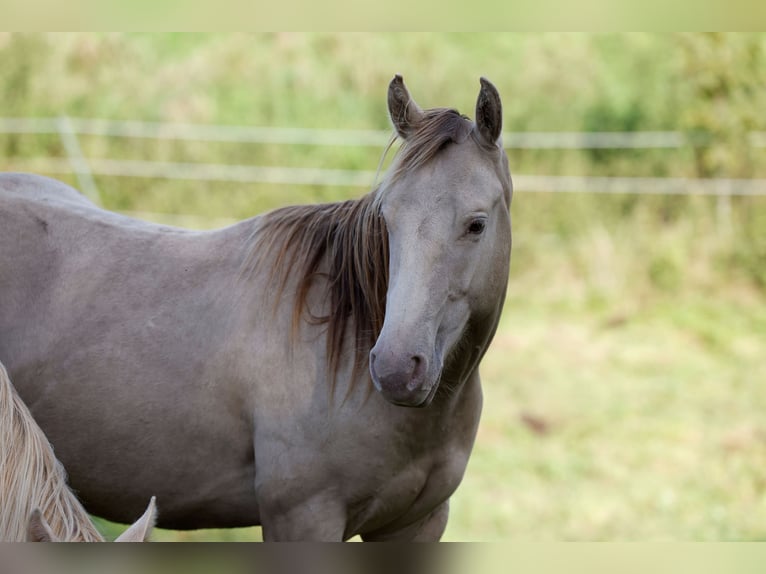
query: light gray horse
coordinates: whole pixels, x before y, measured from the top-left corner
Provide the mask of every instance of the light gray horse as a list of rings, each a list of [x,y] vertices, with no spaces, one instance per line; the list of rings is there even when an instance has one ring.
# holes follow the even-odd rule
[[[0,175],[0,355],[21,394],[69,472],[71,482],[90,512],[115,521],[129,521],[139,514],[150,494],[163,502],[158,526],[181,529],[262,525],[265,540],[343,540],[360,533],[365,540],[395,539],[438,540],[446,527],[449,498],[461,481],[477,431],[482,401],[478,367],[497,326],[505,296],[511,247],[510,205],[512,189],[507,159],[500,142],[502,115],[498,90],[482,78],[474,123],[451,109],[422,110],[411,98],[399,75],[389,85],[388,104],[393,125],[404,144],[379,188],[356,201],[284,208],[216,231],[197,232],[145,223],[100,209],[70,187],[47,178],[16,174]]]

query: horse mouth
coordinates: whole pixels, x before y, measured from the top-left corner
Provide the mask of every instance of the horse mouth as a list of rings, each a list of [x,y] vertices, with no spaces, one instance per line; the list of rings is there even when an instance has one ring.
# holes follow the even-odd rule
[[[438,389],[440,381],[440,376],[432,385],[424,399],[421,402],[417,403],[408,402],[404,403],[396,402],[392,401],[394,405],[413,408],[424,408],[428,407],[432,403]]]
[[[418,391],[409,394],[405,396],[395,396],[385,390],[380,384],[374,374],[372,380],[376,389],[387,401],[395,406],[413,408],[426,408],[432,403],[440,385],[441,379],[441,372],[427,390],[422,388]]]

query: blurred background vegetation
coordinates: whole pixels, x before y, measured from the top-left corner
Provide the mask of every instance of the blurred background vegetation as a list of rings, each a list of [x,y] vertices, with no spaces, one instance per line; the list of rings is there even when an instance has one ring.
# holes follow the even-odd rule
[[[478,441],[465,481],[454,498],[448,540],[550,539],[765,539],[766,527],[766,196],[733,196],[725,201],[709,196],[526,192],[520,189],[513,201],[514,248],[508,298],[502,326],[484,364],[486,407]],[[332,129],[389,130],[385,93],[392,74],[402,73],[414,97],[423,107],[450,106],[472,117],[480,74],[492,79],[503,97],[505,132],[678,131],[687,144],[673,149],[508,149],[511,171],[517,174],[766,179],[766,148],[754,145],[753,132],[766,132],[766,34],[273,34],[0,34],[0,117],[71,117],[187,123]],[[214,228],[287,203],[333,201],[361,195],[365,188],[95,176],[105,208],[190,227]],[[78,136],[86,158],[375,170],[383,148],[212,142]],[[59,135],[0,134],[0,169],[36,171],[36,159],[68,155]],[[257,531],[158,533],[159,539],[251,539]],[[72,174],[50,174],[77,185]]]

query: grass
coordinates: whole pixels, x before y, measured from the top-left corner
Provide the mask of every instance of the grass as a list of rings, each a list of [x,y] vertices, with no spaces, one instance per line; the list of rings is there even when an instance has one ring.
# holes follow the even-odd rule
[[[764,313],[722,301],[670,301],[656,304],[633,317],[618,320],[603,314],[561,312],[543,308],[529,309],[522,299],[510,300],[503,325],[483,366],[487,406],[466,478],[454,500],[448,540],[677,540],[766,539],[766,384]]]

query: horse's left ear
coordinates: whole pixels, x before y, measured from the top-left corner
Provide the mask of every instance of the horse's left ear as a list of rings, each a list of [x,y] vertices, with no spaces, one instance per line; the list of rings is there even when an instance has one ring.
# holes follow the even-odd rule
[[[476,124],[477,132],[486,143],[490,145],[497,145],[502,129],[502,106],[499,94],[494,85],[484,77],[480,78],[481,87],[476,106]]]
[[[392,80],[389,85],[388,94],[388,105],[390,118],[398,134],[401,138],[405,139],[412,133],[423,118],[424,114],[422,110],[418,105],[411,97],[404,83],[402,76],[397,74]]]
[[[35,508],[32,512],[29,518],[27,530],[27,542],[52,542],[56,541],[48,524],[39,508]]]

